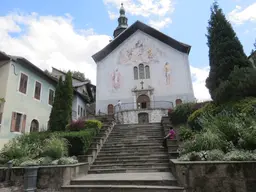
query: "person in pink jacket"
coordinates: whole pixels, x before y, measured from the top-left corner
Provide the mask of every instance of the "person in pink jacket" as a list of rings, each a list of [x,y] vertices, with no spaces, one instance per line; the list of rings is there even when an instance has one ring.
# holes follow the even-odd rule
[[[163,147],[167,148],[167,139],[170,138],[171,140],[176,138],[176,133],[173,128],[174,127],[170,127],[169,133],[164,137],[163,146]]]

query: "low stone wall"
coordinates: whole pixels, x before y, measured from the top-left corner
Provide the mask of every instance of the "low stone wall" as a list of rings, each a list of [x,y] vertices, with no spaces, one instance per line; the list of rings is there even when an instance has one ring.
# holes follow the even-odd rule
[[[58,191],[61,187],[62,186],[69,183],[72,179],[80,175],[86,174],[88,171],[88,163],[78,163],[80,164],[68,165],[44,166],[40,167],[38,171],[37,182],[37,189],[44,189],[47,191],[51,191],[55,190]],[[7,187],[16,186],[21,191],[23,191],[25,169],[21,167],[14,167],[11,170],[10,182],[6,182],[6,178],[7,168],[0,168],[0,180],[1,184],[0,187]]]
[[[141,113],[148,113],[149,123],[160,123],[162,118],[162,116],[166,115],[168,111],[167,109],[151,109],[145,110],[141,109],[139,110],[125,110],[121,112],[117,112],[115,115],[115,119],[121,123],[122,124],[136,124],[139,122],[138,118],[138,114]]]
[[[176,160],[171,160],[172,168],[172,172],[176,177],[180,185],[185,187],[186,192],[256,192],[256,162],[202,162],[183,162]]]

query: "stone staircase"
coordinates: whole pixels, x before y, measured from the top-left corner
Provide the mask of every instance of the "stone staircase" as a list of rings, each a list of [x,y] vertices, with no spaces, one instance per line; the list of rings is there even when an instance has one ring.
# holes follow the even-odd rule
[[[168,150],[162,147],[162,143],[164,135],[164,131],[160,124],[154,123],[156,124],[136,125],[116,125],[111,132],[92,165],[91,165],[87,175],[75,179],[71,181],[70,185],[64,186],[63,190],[67,192],[80,192],[84,191],[97,192],[106,191],[110,192],[141,191],[182,192],[184,189],[178,186],[177,181],[171,173],[169,158],[177,158],[177,141],[175,140],[168,144],[169,145]]]

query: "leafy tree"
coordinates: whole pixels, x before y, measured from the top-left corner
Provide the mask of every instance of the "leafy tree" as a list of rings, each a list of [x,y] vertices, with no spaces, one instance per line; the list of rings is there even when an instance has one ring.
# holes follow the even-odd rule
[[[48,75],[51,75],[51,71],[50,73],[47,69],[43,71]]]
[[[217,93],[219,90],[223,91],[223,87],[224,87],[229,83],[227,82],[229,79],[231,74],[235,68],[252,67],[245,53],[244,52],[243,47],[238,38],[230,23],[228,22],[223,13],[217,2],[214,3],[211,9],[211,16],[209,22],[207,38],[208,40],[209,51],[210,69],[209,76],[206,80],[206,87],[208,88],[212,98],[215,102],[217,99],[215,94],[223,94],[221,93]],[[220,85],[224,82],[225,85]]]

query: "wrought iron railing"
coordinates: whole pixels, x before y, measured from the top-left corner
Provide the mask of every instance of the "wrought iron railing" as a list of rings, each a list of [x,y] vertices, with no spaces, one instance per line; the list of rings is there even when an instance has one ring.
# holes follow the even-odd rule
[[[150,101],[152,102],[138,103],[123,103],[120,105],[116,105],[114,108],[115,113],[118,112],[128,110],[144,110],[161,109],[172,109],[173,107],[173,103],[169,101]]]

